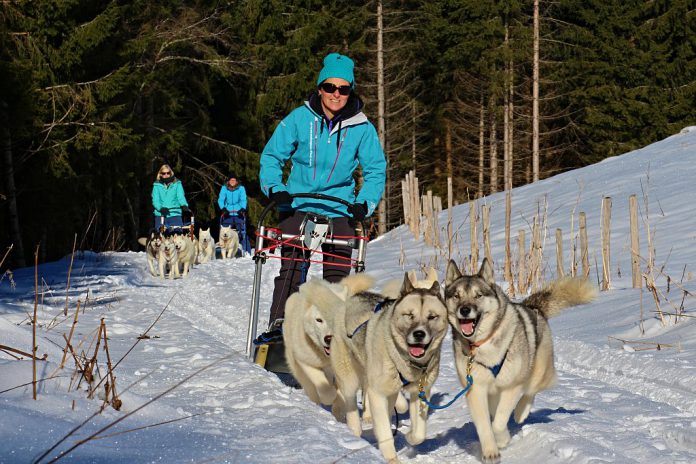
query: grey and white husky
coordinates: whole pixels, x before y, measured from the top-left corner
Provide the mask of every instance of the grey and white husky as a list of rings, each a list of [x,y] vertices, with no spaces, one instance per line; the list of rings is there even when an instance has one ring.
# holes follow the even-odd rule
[[[151,275],[155,276],[159,276],[158,270],[155,266],[155,263],[159,261],[159,255],[162,242],[162,237],[160,233],[153,230],[148,237],[139,237],[138,242],[146,248],[146,254],[148,265]]]
[[[441,346],[448,329],[446,307],[440,292],[440,285],[436,281],[428,288],[416,288],[406,274],[401,289],[395,300],[384,300],[383,296],[367,292],[348,298],[345,304],[345,325],[336,329],[331,345],[331,362],[334,368],[339,394],[343,395],[346,409],[346,419],[349,426],[356,435],[360,435],[361,428],[356,407],[356,396],[359,389],[367,393],[367,403],[379,448],[388,463],[398,463],[390,422],[391,412],[395,408],[401,412],[406,408],[401,389],[410,393],[410,413],[411,427],[406,436],[407,441],[414,446],[425,440],[428,408],[418,397],[421,391],[429,398],[431,388],[438,376]]]
[[[512,412],[517,423],[523,423],[529,415],[535,395],[553,385],[556,379],[551,333],[547,320],[567,307],[588,303],[596,297],[596,289],[585,279],[564,278],[551,282],[546,288],[532,294],[520,303],[512,303],[495,281],[492,266],[485,258],[477,275],[462,275],[454,261],[449,262],[446,273],[445,293],[449,322],[453,329],[453,337],[455,364],[461,384],[470,388],[467,397],[468,406],[481,444],[482,460],[487,463],[498,462],[500,457],[499,449],[506,447],[510,440],[507,424]]]

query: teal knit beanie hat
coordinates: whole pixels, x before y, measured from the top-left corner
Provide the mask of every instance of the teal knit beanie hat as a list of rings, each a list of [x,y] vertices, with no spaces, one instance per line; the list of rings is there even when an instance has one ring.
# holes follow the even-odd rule
[[[354,86],[354,62],[347,56],[336,53],[331,53],[325,57],[323,61],[324,66],[320,72],[317,81],[317,85],[319,85],[328,78],[340,78],[346,80],[352,86]]]

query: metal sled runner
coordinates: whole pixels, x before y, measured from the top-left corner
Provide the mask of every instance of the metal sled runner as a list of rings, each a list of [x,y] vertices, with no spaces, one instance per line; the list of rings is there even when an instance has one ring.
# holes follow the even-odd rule
[[[360,221],[356,225],[356,235],[351,237],[335,236],[325,223],[312,219],[321,216],[313,213],[307,213],[299,234],[284,234],[278,229],[267,227],[263,224],[266,217],[276,204],[272,201],[263,211],[259,219],[256,234],[256,245],[253,258],[255,262],[255,270],[248,325],[246,353],[252,363],[255,359],[254,341],[257,335],[257,322],[258,322],[262,268],[267,259],[272,258],[281,259],[281,256],[276,256],[270,252],[281,246],[291,246],[299,248],[305,252],[309,252],[309,256],[296,259],[305,262],[322,262],[311,259],[314,253],[323,253],[319,250],[323,244],[347,246],[357,251],[357,257],[342,265],[353,268],[357,272],[363,272],[365,268],[364,263],[366,248],[367,237],[359,234],[364,234],[364,226]],[[339,198],[319,193],[299,193],[290,195],[294,198],[308,198],[325,200],[351,207],[351,203]],[[259,358],[263,358],[265,364],[265,357],[268,351],[268,345],[261,345],[259,349]]]

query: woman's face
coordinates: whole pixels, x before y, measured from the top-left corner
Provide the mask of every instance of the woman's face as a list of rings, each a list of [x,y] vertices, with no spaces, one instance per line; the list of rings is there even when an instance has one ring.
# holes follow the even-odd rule
[[[344,108],[347,103],[350,94],[346,95],[341,95],[338,87],[350,85],[348,81],[340,78],[328,78],[320,85],[318,90],[321,100],[322,107],[327,117],[331,119],[341,110]],[[330,93],[323,89],[324,84],[333,84],[334,88],[334,91]]]
[[[228,180],[228,184],[230,188],[234,188],[237,184],[238,182],[236,178],[232,178]]]

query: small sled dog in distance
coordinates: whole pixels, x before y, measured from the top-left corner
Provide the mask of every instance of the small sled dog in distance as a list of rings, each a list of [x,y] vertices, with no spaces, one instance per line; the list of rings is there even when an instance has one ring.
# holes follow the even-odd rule
[[[234,258],[236,254],[239,247],[239,237],[237,231],[230,226],[223,226],[220,228],[219,239],[219,244],[221,251],[221,255],[223,259],[228,258]]]
[[[178,251],[173,236],[165,236],[162,241],[158,257],[159,263],[159,273],[161,278],[164,279],[166,275],[171,279],[180,277]]]
[[[189,235],[174,235],[174,241],[178,255],[178,265],[180,265],[181,276],[185,278],[196,261],[198,249],[198,242],[194,236],[193,240]]]
[[[427,289],[414,287],[406,274],[397,300],[385,300],[378,295],[367,293],[357,295],[346,301],[345,327],[341,331],[342,341],[350,353],[337,353],[332,344],[332,363],[334,367],[339,392],[345,396],[346,418],[349,426],[356,435],[360,435],[360,425],[357,421],[357,412],[351,414],[351,408],[355,401],[356,390],[362,387],[367,393],[367,402],[379,448],[386,460],[391,463],[398,463],[390,422],[391,412],[398,403],[403,388],[410,396],[410,410],[411,427],[406,436],[407,441],[414,446],[425,440],[428,407],[417,397],[421,389],[429,399],[430,390],[438,375],[441,346],[448,329],[447,310],[437,281]],[[364,326],[357,323],[366,313],[372,313]]]
[[[210,260],[215,259],[215,254],[214,241],[210,232],[210,228],[204,229],[201,228],[199,231],[198,244],[198,248],[197,263],[201,264],[206,263]]]
[[[139,237],[138,242],[146,248],[146,254],[148,265],[151,275],[158,276],[158,271],[155,265],[159,260],[159,255],[162,242],[162,238],[160,232],[152,231],[148,237]]]
[[[556,380],[551,333],[547,320],[567,307],[591,302],[596,297],[596,290],[586,279],[564,278],[551,282],[546,288],[532,294],[521,303],[513,303],[495,283],[492,265],[485,258],[477,275],[462,275],[454,261],[448,263],[445,282],[445,296],[453,337],[455,364],[462,385],[470,387],[467,397],[468,406],[481,444],[482,460],[487,463],[498,462],[500,457],[499,449],[504,447],[511,441],[507,425],[512,412],[516,423],[522,423],[528,417],[536,394],[552,386]],[[472,382],[467,381],[467,375],[471,376]]]
[[[344,278],[340,283],[330,283],[321,279],[313,279],[299,287],[299,291],[291,295],[286,303],[283,333],[286,360],[291,371],[309,398],[317,404],[333,405],[337,394],[334,384],[334,375],[331,365],[331,342],[334,336],[335,319],[344,317],[343,303],[350,295],[367,290],[374,284],[374,279],[366,274],[355,274]],[[333,411],[339,420],[343,420],[343,409],[340,402]]]

